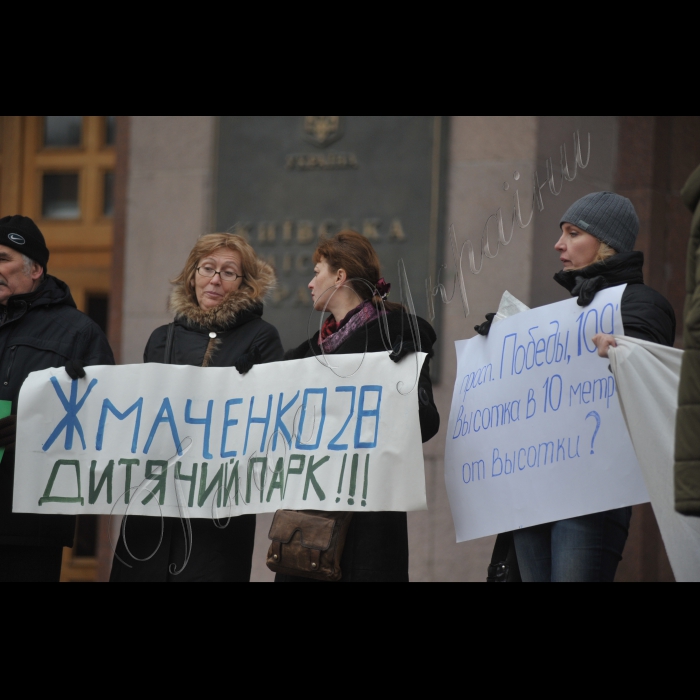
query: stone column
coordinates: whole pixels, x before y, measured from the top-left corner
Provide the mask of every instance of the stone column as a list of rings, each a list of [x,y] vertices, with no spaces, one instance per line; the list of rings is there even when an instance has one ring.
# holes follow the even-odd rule
[[[444,479],[444,448],[456,368],[455,340],[473,337],[473,325],[482,322],[485,313],[496,310],[502,293],[506,289],[526,303],[530,301],[532,227],[522,230],[516,229],[512,242],[494,259],[485,259],[482,271],[476,276],[469,271],[468,255],[465,250],[463,267],[470,312],[467,318],[458,291],[443,311],[442,335],[436,346],[441,358],[441,383],[434,388],[435,400],[441,415],[441,428],[438,434],[424,446],[428,511],[408,513],[411,581],[484,581],[495,537],[457,544]],[[509,221],[512,194],[519,182],[528,182],[535,165],[537,141],[537,117],[452,117],[448,157],[447,208],[446,225],[454,227],[459,247],[469,237],[478,252],[484,226],[488,218],[502,206],[505,220]],[[452,293],[455,270],[449,234],[438,262],[448,266],[442,277],[449,297]],[[522,174],[519,181],[512,180],[515,170]],[[529,211],[530,204],[526,193],[524,207]],[[509,182],[509,189],[504,191],[504,182]]]
[[[142,362],[144,346],[155,328],[172,320],[168,307],[171,280],[180,272],[194,243],[199,236],[209,231],[212,195],[211,188],[214,167],[213,152],[216,118],[181,116],[157,117],[131,117],[130,165],[125,243],[125,264],[127,272],[123,297],[122,363]]]

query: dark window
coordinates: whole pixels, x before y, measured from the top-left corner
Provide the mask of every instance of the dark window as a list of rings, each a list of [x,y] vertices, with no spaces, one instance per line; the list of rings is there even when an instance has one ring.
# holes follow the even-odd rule
[[[108,305],[109,299],[107,294],[88,293],[86,307],[87,315],[101,328],[103,332],[107,333],[108,313]]]
[[[113,216],[114,212],[114,171],[109,171],[104,173],[103,202],[103,215],[109,217]]]
[[[52,173],[43,175],[42,200],[42,214],[43,218],[64,219],[76,219],[80,217],[80,208],[78,196],[79,188],[79,175],[75,173]]]
[[[46,116],[44,119],[44,145],[48,147],[79,147],[81,144],[82,116]]]
[[[115,146],[116,128],[116,116],[106,116],[105,119],[105,144],[109,146]]]

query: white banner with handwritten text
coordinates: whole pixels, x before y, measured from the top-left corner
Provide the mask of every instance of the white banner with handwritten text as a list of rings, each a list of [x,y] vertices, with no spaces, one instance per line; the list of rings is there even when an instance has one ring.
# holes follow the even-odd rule
[[[579,307],[575,298],[521,313],[492,325],[489,335],[456,342],[458,367],[447,432],[445,458],[445,476],[458,542],[529,526],[640,503],[649,499],[619,404],[615,379],[608,369],[608,360],[599,357],[591,338],[598,332],[623,334],[620,306],[624,285],[599,292],[588,307]]]
[[[13,512],[80,514],[86,513],[182,516],[219,519],[246,513],[272,512],[280,508],[353,511],[416,510],[426,508],[424,473],[416,378],[426,354],[411,355],[396,365],[384,353],[328,356],[329,368],[316,358],[257,365],[244,377],[232,368],[203,368],[157,364],[88,367],[85,378],[72,382],[62,367],[32,373],[23,385],[19,400],[17,447]]]

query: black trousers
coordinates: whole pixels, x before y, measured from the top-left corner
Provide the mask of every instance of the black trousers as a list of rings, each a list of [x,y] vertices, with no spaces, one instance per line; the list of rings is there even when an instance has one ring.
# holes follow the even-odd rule
[[[192,531],[191,549],[187,546],[180,518],[162,518],[144,516],[130,516],[126,528],[127,543],[121,533],[117,546],[110,578],[111,582],[247,582],[250,578],[255,535],[256,516],[250,514],[231,518],[223,529],[218,529],[211,519],[190,519]]]
[[[61,546],[36,547],[32,546],[0,545],[0,582],[58,582],[60,578],[63,549]]]

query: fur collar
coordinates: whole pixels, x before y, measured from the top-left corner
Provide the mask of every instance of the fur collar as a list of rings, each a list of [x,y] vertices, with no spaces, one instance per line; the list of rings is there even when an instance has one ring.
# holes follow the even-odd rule
[[[192,301],[185,289],[184,284],[180,284],[173,289],[170,299],[170,308],[174,313],[176,319],[185,321],[189,324],[199,326],[208,330],[226,330],[236,325],[242,315],[246,312],[261,316],[264,297],[274,288],[276,280],[274,272],[270,265],[258,259],[258,273],[256,277],[261,284],[262,288],[260,295],[255,296],[249,287],[243,286],[234,293],[229,295],[215,308],[208,310],[201,309],[196,301]]]

